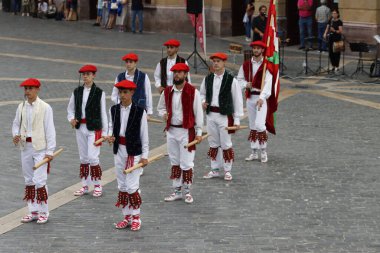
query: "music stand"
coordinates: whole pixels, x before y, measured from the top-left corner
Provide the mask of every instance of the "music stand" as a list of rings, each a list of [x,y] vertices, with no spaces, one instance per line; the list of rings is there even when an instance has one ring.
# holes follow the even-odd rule
[[[369,75],[369,73],[364,70],[363,54],[364,52],[368,53],[369,51],[369,45],[366,43],[361,42],[357,43],[356,42],[352,42],[350,43],[349,43],[351,51],[353,52],[357,52],[359,53],[359,57],[356,70],[355,71],[352,75],[351,73],[351,78],[355,75],[362,74],[364,73]]]
[[[283,31],[278,31],[279,43],[280,44],[279,49],[279,58],[280,60],[279,65],[280,63],[279,72],[280,76],[284,76],[285,75],[284,70],[287,70],[287,68],[285,64],[284,65],[285,53],[285,47],[290,41],[290,39],[289,38],[285,38],[285,32]]]
[[[197,55],[202,63],[206,66],[207,69],[209,69],[209,67],[205,60],[202,57],[197,50],[197,19],[199,14],[193,14],[195,15],[194,36],[194,49],[193,51],[187,59],[188,62],[193,55],[194,57],[194,63],[193,68],[195,69],[195,73],[197,73],[198,64],[197,63]]]
[[[308,61],[308,52],[312,50],[313,50],[313,41],[314,43],[316,39],[317,38],[313,36],[311,37],[306,37],[305,39],[305,43],[306,45],[308,41],[310,46],[309,48],[305,48],[304,53],[305,51],[305,57],[303,65],[303,70],[297,74],[299,75],[303,74],[308,75],[309,71],[311,74],[315,74],[315,70],[314,72],[309,66]]]

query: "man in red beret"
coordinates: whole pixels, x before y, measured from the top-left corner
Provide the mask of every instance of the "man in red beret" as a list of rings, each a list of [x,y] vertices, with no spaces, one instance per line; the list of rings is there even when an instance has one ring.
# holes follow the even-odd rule
[[[115,105],[110,108],[109,133],[108,141],[113,144],[113,149],[118,187],[119,191],[116,206],[121,207],[124,219],[115,225],[117,229],[124,229],[131,225],[131,230],[135,231],[139,230],[141,226],[140,207],[142,203],[139,187],[139,182],[142,168],[137,169],[126,175],[122,172],[138,163],[147,165],[148,161],[149,146],[147,116],[146,111],[141,107],[137,105],[133,99],[137,86],[134,82],[128,80],[124,80],[114,85],[118,90],[121,102]]]
[[[53,112],[51,106],[39,98],[38,94],[40,90],[40,83],[38,79],[30,78],[21,83],[20,87],[24,87],[25,101],[19,104],[12,127],[13,142],[20,147],[21,151],[22,170],[25,181],[25,195],[24,200],[27,201],[29,213],[21,219],[21,222],[26,223],[37,220],[37,224],[43,224],[47,222],[49,217],[48,204],[47,174],[49,173],[49,163],[43,165],[36,170],[33,170],[34,165],[46,158],[52,160],[54,151],[56,146],[56,135],[53,117]]]
[[[108,127],[105,96],[104,91],[95,85],[94,80],[97,70],[96,66],[90,65],[86,65],[79,69],[79,72],[82,76],[84,84],[76,88],[72,94],[67,109],[68,114],[67,118],[73,128],[76,128],[76,136],[81,164],[79,173],[82,183],[82,187],[78,191],[74,192],[74,196],[81,196],[89,193],[89,187],[92,183],[94,186],[93,197],[100,197],[102,194],[102,190],[101,181],[102,171],[99,163],[100,145],[96,146],[95,147],[94,142],[102,137],[107,135],[107,125]]]
[[[232,177],[231,171],[234,158],[234,152],[232,146],[231,136],[229,131],[224,128],[228,126],[240,126],[240,119],[243,115],[243,103],[241,90],[237,81],[232,75],[225,70],[225,64],[227,60],[227,55],[223,53],[215,53],[210,57],[215,73],[208,74],[203,80],[200,90],[203,108],[206,110],[207,130],[210,135],[208,139],[210,147],[208,154],[211,159],[211,171],[203,177],[207,179],[218,177],[221,169],[224,169],[224,180],[231,181]],[[221,152],[223,152],[223,158]]]
[[[152,115],[153,113],[152,99],[151,84],[149,78],[147,74],[137,69],[138,55],[133,53],[129,53],[122,57],[122,59],[125,63],[126,71],[119,74],[115,79],[115,84],[116,84],[124,80],[128,80],[134,82],[137,86],[137,87],[132,98],[136,105],[146,110],[148,115]],[[119,93],[118,88],[114,87],[112,92],[111,99],[116,105],[120,102],[119,97]]]
[[[271,96],[272,80],[272,74],[266,69],[265,76],[264,85],[263,89],[261,88],[264,64],[263,63],[263,53],[266,47],[265,43],[261,41],[255,41],[251,43],[253,54],[251,59],[244,62],[239,71],[237,78],[242,89],[245,89],[247,109],[248,113],[250,132],[248,139],[251,143],[252,153],[244,160],[248,161],[257,160],[259,157],[258,151],[261,150],[261,162],[266,163],[268,159],[266,148],[268,138],[266,129],[267,105],[267,99]]]
[[[163,44],[167,49],[167,57],[161,59],[157,65],[154,74],[155,86],[161,94],[166,86],[173,86],[173,73],[169,70],[177,63],[184,63],[188,64],[186,60],[178,55],[179,45],[180,47],[180,42],[174,39],[170,39]],[[187,73],[187,81],[191,84],[190,74],[191,73]]]
[[[185,202],[191,204],[193,200],[190,190],[193,180],[193,174],[195,151],[195,145],[189,148],[184,148],[185,145],[194,140],[202,141],[203,114],[199,91],[185,80],[189,71],[189,67],[184,63],[177,63],[170,69],[173,73],[174,78],[173,82],[175,86],[167,86],[161,96],[158,104],[158,108],[159,115],[163,116],[166,121],[167,141],[168,154],[172,168],[170,177],[173,181],[174,192],[164,199],[169,202],[182,199],[182,186],[185,196]]]

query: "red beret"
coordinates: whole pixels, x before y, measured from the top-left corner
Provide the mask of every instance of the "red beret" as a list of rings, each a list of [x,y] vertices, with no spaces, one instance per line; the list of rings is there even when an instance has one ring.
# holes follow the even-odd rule
[[[209,57],[211,58],[209,59],[218,58],[224,61],[228,59],[227,55],[225,53],[217,52],[213,54]]]
[[[173,39],[171,39],[167,41],[162,45],[166,46],[170,46],[179,47],[180,45],[180,41]]]
[[[184,63],[178,63],[174,65],[173,65],[171,69],[169,70],[172,71],[182,71],[189,72],[190,69],[189,66]]]
[[[125,55],[122,57],[122,59],[123,61],[130,60],[137,62],[138,60],[138,55],[137,55],[133,53],[129,53]]]
[[[41,84],[39,80],[34,78],[29,78],[27,79],[20,84],[20,87],[37,87],[39,88]]]
[[[93,72],[93,73],[97,72],[97,67],[93,65],[85,65],[81,67],[78,72],[80,73],[89,72]]]
[[[253,41],[255,42],[251,42],[250,45],[251,47],[255,46],[259,46],[265,49],[266,47],[265,43],[261,41]]]
[[[136,89],[137,87],[137,85],[133,82],[128,80],[124,80],[120,82],[119,82],[113,86],[117,87],[115,88],[133,89]]]

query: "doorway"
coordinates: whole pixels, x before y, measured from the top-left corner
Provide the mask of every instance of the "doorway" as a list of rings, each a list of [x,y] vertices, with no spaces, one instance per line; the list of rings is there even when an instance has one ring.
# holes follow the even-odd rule
[[[231,11],[232,25],[231,30],[232,36],[237,36],[246,34],[245,33],[244,25],[243,23],[243,19],[245,12],[246,6],[245,4],[246,0],[231,0]]]

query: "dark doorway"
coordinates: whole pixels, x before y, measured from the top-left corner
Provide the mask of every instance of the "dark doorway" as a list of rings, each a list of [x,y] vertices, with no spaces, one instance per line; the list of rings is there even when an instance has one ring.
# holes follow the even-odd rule
[[[92,19],[96,19],[97,17],[97,1],[91,0],[89,2],[89,18]]]
[[[297,1],[295,0],[287,0],[286,3],[286,12],[287,22],[286,29],[285,34],[286,32],[286,37],[290,39],[289,45],[294,45],[299,43],[299,37],[298,18],[298,14]]]
[[[243,19],[245,12],[246,6],[245,4],[246,0],[233,0],[231,1],[232,23],[232,28],[231,26],[232,32],[232,36],[244,35],[245,33],[244,25],[243,23]]]

